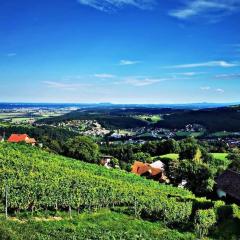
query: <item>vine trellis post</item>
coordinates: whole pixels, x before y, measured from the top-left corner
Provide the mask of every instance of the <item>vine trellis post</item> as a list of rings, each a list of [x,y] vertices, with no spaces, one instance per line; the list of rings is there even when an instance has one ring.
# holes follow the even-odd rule
[[[6,184],[5,189],[5,217],[7,220],[8,216],[8,188]]]

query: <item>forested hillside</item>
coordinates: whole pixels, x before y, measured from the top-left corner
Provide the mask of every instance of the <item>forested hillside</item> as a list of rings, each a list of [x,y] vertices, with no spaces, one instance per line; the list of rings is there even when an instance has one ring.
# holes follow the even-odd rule
[[[230,107],[211,109],[185,111],[171,114],[169,115],[165,115],[163,121],[159,121],[155,126],[157,127],[161,127],[173,129],[175,128],[178,129],[184,128],[188,124],[194,124],[192,123],[200,124],[207,128],[208,132],[226,131],[235,132],[240,131],[240,106]]]
[[[222,202],[212,202],[201,198],[197,198],[189,191],[147,180],[120,170],[109,170],[102,167],[81,162],[49,153],[23,144],[16,144],[0,143],[0,178],[3,180],[0,182],[2,209],[4,206],[6,188],[7,189],[8,205],[8,210],[10,214],[16,213],[20,211],[29,211],[33,213],[45,210],[57,211],[59,210],[71,212],[75,210],[79,212],[84,211],[95,211],[103,208],[107,208],[126,213],[135,217],[153,221],[160,221],[170,228],[179,229],[183,229],[194,232],[201,237],[216,229],[215,227],[221,225],[221,220],[224,216],[225,221],[239,221],[239,209],[233,206],[227,206]],[[223,216],[220,210],[229,209]],[[236,234],[234,231],[229,234]]]

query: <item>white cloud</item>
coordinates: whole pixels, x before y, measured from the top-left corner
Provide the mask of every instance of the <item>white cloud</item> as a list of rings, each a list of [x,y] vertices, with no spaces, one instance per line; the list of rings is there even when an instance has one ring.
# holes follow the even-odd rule
[[[231,67],[235,67],[240,65],[236,63],[232,63],[221,60],[222,61],[213,61],[198,63],[194,63],[178,65],[167,67],[170,68],[189,68],[206,67],[225,67],[223,68]]]
[[[110,79],[115,78],[115,75],[103,73],[104,74],[94,74],[94,77],[102,79]]]
[[[204,86],[204,87],[199,88],[204,91],[208,91],[212,88],[208,86]]]
[[[183,72],[181,73],[170,73],[173,75],[179,75],[189,77],[196,76],[202,74],[204,74],[204,72]]]
[[[225,91],[223,89],[219,88],[215,90],[217,91],[216,92],[220,93],[224,93]]]
[[[130,77],[126,77],[118,80],[121,80],[119,81],[114,83],[117,84],[124,84],[131,85],[137,87],[141,87],[156,84],[160,82],[166,81],[171,80],[169,79],[171,78],[156,78],[150,77],[132,76],[128,76]],[[172,80],[172,77],[171,79]]]
[[[214,76],[218,79],[227,79],[225,80],[230,79],[240,79],[240,73],[231,73],[229,74],[221,74]]]
[[[14,57],[18,54],[14,53],[9,53],[5,55],[8,57]]]
[[[122,66],[127,65],[134,65],[140,63],[140,61],[124,60],[121,60],[119,64],[120,65]]]
[[[127,6],[132,6],[141,9],[151,9],[155,3],[157,1],[153,0],[77,0],[80,4],[89,6],[101,11],[108,12],[110,12],[114,10],[114,9],[121,8]]]
[[[78,90],[80,88],[87,87],[91,86],[91,84],[79,83],[67,83],[52,81],[45,81],[43,82],[47,87],[52,88],[66,90]]]
[[[170,11],[169,14],[171,16],[180,19],[186,19],[198,16],[201,17],[206,17],[217,20],[218,19],[226,15],[231,14],[240,9],[240,0],[185,0],[181,2],[183,2],[183,6],[177,9]]]

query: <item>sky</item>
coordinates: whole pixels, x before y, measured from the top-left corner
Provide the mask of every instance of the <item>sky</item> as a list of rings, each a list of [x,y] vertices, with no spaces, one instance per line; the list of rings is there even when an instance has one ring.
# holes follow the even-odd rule
[[[90,103],[101,102],[124,103],[171,103],[216,102],[240,102],[240,0],[50,0],[35,1],[31,0],[0,0],[0,102],[21,102]]]

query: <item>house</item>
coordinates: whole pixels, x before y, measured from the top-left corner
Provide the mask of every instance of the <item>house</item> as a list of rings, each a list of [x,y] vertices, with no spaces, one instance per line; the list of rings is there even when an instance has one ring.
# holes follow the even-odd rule
[[[229,196],[233,199],[239,201],[240,201],[240,173],[236,172],[232,170],[227,170],[218,177],[217,182],[217,193],[220,198]]]
[[[100,164],[106,167],[107,168],[111,168],[110,163],[111,163],[111,159],[114,157],[107,155],[104,156],[103,155],[100,161]]]
[[[161,161],[157,161],[151,164],[145,163],[139,161],[135,161],[133,165],[132,166],[132,170],[131,172],[137,175],[141,176],[145,176],[146,178],[153,179],[160,182],[168,182],[168,179],[165,174],[164,165]]]
[[[5,132],[3,132],[3,136],[0,136],[0,142],[4,142],[5,140]]]
[[[140,175],[141,176],[147,172],[148,172],[149,168],[149,165],[145,163],[139,161],[135,161],[133,165],[132,166],[132,170],[131,172],[137,175]]]
[[[8,142],[15,143],[24,142],[28,144],[30,144],[34,146],[36,144],[36,140],[34,138],[30,138],[27,134],[13,134],[8,138]]]

